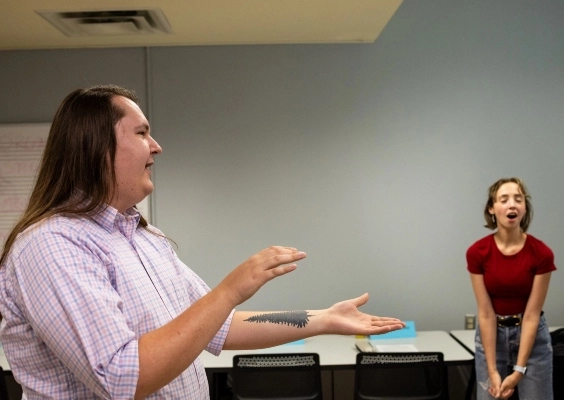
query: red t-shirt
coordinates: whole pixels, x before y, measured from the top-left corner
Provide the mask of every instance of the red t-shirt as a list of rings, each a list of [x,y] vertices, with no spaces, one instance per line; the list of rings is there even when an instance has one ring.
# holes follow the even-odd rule
[[[499,315],[511,315],[524,312],[532,287],[535,275],[542,274],[556,270],[554,263],[554,255],[551,249],[542,242],[528,234],[524,246],[518,253],[508,256],[501,253],[495,242],[494,235],[492,234],[479,240],[469,247],[466,254],[468,272],[475,274],[483,274],[485,286],[491,300],[495,313]]]

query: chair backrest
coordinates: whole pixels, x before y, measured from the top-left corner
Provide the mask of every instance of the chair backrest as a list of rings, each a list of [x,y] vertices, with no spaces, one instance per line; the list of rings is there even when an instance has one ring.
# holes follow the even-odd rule
[[[9,400],[9,398],[6,380],[5,378],[5,374],[4,370],[0,367],[0,400]]]
[[[554,399],[564,399],[564,356],[553,356],[553,393]]]
[[[551,332],[553,352],[553,393],[554,399],[564,399],[564,328],[560,328]]]
[[[448,384],[443,354],[439,352],[382,353],[361,353],[357,354],[355,370],[355,400],[399,400],[417,400],[448,399]]]
[[[234,400],[264,399],[291,400],[313,400],[322,399],[321,375],[318,353],[289,353],[287,354],[266,354],[236,355],[233,359],[233,369],[232,373],[233,379],[232,388]]]

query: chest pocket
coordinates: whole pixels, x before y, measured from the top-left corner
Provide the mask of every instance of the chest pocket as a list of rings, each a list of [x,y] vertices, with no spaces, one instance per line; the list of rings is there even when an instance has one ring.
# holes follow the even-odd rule
[[[184,275],[178,275],[176,279],[171,279],[172,286],[175,293],[177,312],[180,313],[187,309],[191,304],[189,293],[189,283]]]

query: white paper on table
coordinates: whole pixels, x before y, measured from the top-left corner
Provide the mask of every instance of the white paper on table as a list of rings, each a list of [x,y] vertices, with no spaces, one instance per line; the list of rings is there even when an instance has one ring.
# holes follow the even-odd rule
[[[419,351],[414,344],[402,344],[388,345],[384,345],[380,344],[376,345],[373,344],[374,350],[377,352],[417,352]]]

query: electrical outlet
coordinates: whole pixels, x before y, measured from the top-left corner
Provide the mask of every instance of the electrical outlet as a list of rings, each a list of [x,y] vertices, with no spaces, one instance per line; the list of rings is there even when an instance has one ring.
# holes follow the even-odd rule
[[[465,317],[464,322],[465,320],[465,329],[470,330],[472,330],[476,328],[476,316],[473,314],[466,314]]]

